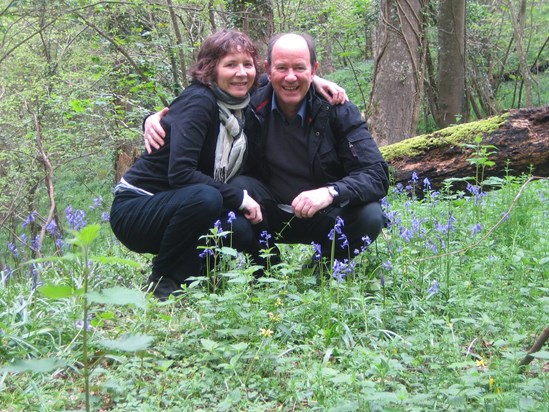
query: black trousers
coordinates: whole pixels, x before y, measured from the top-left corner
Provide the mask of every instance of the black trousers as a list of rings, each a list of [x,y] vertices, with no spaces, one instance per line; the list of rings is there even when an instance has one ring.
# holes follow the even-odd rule
[[[282,243],[294,243],[309,244],[314,243],[320,246],[322,256],[330,259],[334,245],[334,257],[339,260],[351,258],[363,250],[379,236],[385,224],[385,218],[379,202],[372,202],[364,205],[326,208],[310,218],[299,218],[280,209],[274,197],[268,188],[263,183],[256,179],[248,176],[239,176],[232,179],[231,184],[247,190],[251,197],[262,205],[264,221],[254,229],[258,230],[261,227],[271,235],[275,242]]]
[[[202,252],[196,248],[205,243],[200,237],[209,233],[215,222],[219,219],[224,230],[232,230],[232,245],[235,249],[246,252],[257,250],[257,241],[251,224],[243,215],[236,213],[236,218],[228,224],[228,211],[223,209],[223,199],[218,190],[208,185],[197,184],[169,191],[158,193],[152,196],[142,195],[129,191],[120,192],[116,194],[111,208],[110,223],[115,236],[129,249],[135,252],[155,254],[152,271],[152,278],[168,277],[181,284],[189,277],[201,275],[202,258],[198,255]]]

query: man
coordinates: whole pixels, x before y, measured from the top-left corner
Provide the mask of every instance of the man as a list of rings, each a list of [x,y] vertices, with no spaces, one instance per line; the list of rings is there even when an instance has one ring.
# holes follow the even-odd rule
[[[270,82],[253,93],[245,126],[246,135],[250,137],[248,158],[243,175],[235,177],[231,182],[245,188],[251,196],[259,202],[264,210],[264,226],[278,243],[294,243],[315,244],[324,258],[349,259],[377,238],[384,225],[384,218],[379,201],[386,195],[389,187],[388,168],[356,106],[348,102],[338,105],[331,105],[318,94],[312,82],[318,67],[314,45],[310,37],[291,33],[275,36],[269,43],[265,67]]]

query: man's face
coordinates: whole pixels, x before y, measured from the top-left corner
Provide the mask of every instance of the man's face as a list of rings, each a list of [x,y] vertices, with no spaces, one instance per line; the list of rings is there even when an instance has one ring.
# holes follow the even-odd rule
[[[277,97],[277,103],[285,114],[295,115],[308,91],[317,68],[317,64],[312,68],[310,58],[310,53],[306,41],[301,36],[293,35],[285,35],[276,42],[273,48],[271,56],[271,66],[265,63],[267,72],[272,85]]]

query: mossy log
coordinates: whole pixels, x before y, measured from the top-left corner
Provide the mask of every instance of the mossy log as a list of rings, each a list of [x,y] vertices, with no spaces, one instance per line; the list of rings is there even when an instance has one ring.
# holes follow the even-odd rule
[[[532,173],[539,176],[549,176],[549,106],[539,108],[512,110],[505,114],[478,121],[446,128],[428,135],[417,136],[398,143],[386,146],[380,148],[393,173],[394,183],[407,184],[413,172],[417,173],[421,180],[428,177],[433,188],[439,188],[445,179],[454,178],[474,177],[476,173],[475,165],[469,160],[478,157],[478,151],[484,147],[492,153],[488,159],[496,164],[484,170],[484,178],[492,176],[504,176],[508,173],[515,176],[525,173]],[[476,144],[478,137],[482,138],[476,150],[468,146]],[[496,149],[487,148],[493,145]]]

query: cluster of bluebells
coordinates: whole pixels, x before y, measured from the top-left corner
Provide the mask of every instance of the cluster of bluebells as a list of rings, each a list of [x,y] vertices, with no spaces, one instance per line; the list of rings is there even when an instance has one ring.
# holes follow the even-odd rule
[[[41,252],[43,246],[40,242],[40,234],[36,234],[30,239],[27,233],[30,230],[33,234],[38,232],[37,227],[45,223],[45,230],[47,237],[53,240],[57,250],[63,250],[64,246],[63,237],[57,220],[53,219],[46,223],[44,219],[40,217],[38,211],[34,210],[27,216],[23,220],[21,224],[21,231],[17,236],[15,241],[10,241],[7,246],[7,250],[5,267],[3,278],[6,282],[12,275],[14,270],[7,262],[15,262],[16,266],[20,262],[28,258],[27,252]],[[76,209],[69,205],[65,210],[66,221],[69,228],[75,230],[80,230],[87,225],[86,211],[80,209]],[[93,211],[99,211],[105,206],[102,196],[97,196],[89,207]],[[31,265],[30,275],[33,279],[34,286],[38,285],[38,274],[39,268]],[[101,213],[101,220],[106,223],[109,219],[109,214],[106,210]]]
[[[349,243],[347,237],[343,232],[343,229],[344,223],[343,219],[338,216],[336,219],[336,222],[333,229],[329,232],[328,236],[329,240],[333,241],[337,238],[339,242],[340,247],[343,249],[348,247]]]
[[[354,272],[356,264],[356,262],[345,259],[342,261],[336,259],[334,262],[332,275],[340,284],[345,277]]]

